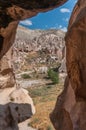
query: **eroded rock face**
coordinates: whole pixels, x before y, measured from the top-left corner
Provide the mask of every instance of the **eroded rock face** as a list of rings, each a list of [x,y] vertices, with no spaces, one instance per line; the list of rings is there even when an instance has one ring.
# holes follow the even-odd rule
[[[41,0],[43,1],[38,0],[34,0],[30,1],[26,0],[18,0],[20,1],[14,0],[4,0],[6,1],[0,0],[0,58],[4,55],[11,46],[13,43],[14,37],[15,39],[16,30],[18,23],[18,21],[26,18],[29,18],[35,15],[40,12],[47,11],[59,6],[60,5],[61,5],[68,0]]]
[[[70,20],[67,34],[65,40],[66,38],[66,54],[67,66],[68,78],[67,78],[64,86],[64,90],[58,99],[54,110],[53,111],[51,115],[51,119],[53,123],[56,130],[86,130],[86,1],[84,0],[78,0],[71,17]]]
[[[20,129],[18,127],[18,123],[25,121],[27,119],[31,118],[31,117],[35,112],[35,108],[33,104],[33,102],[30,96],[29,95],[27,90],[22,89],[22,87],[18,84],[16,82],[15,75],[12,68],[12,60],[11,62],[12,54],[12,49],[11,49],[5,54],[7,55],[4,55],[0,62],[0,98],[1,96],[0,101],[0,130],[16,130]]]
[[[41,0],[43,1],[38,0],[34,0],[30,1],[26,0],[5,0],[0,0],[0,57],[1,61],[0,68],[0,90],[1,88],[0,96],[2,97],[0,101],[0,130],[18,130],[18,123],[24,121],[29,118],[35,113],[35,109],[33,103],[31,99],[25,91],[26,90],[23,90],[15,84],[15,76],[13,72],[12,66],[9,61],[11,60],[11,55],[5,53],[8,51],[8,50],[12,45],[15,38],[16,30],[19,20],[26,19],[24,18],[29,18],[35,15],[40,12],[45,11],[47,11],[59,6],[60,5],[67,1],[68,0]],[[2,56],[5,54],[6,54],[3,59]],[[9,58],[10,56],[10,60]],[[12,103],[9,103],[10,102]]]
[[[14,86],[15,84],[15,76],[13,71],[11,59],[12,59],[12,48],[10,48],[10,50],[5,54],[7,55],[4,55],[0,62],[0,89],[9,88]]]
[[[13,46],[13,63],[15,72],[21,71],[21,70],[23,71],[28,68],[29,69],[33,71],[35,69],[36,72],[41,73],[47,73],[48,67],[52,64],[59,64],[57,67],[61,64],[64,64],[61,67],[60,72],[66,72],[65,62],[64,57],[65,49],[64,51],[65,42],[64,38],[66,33],[60,30],[32,30],[24,28],[25,27],[18,26],[17,33],[14,45]],[[44,67],[38,67],[40,63],[44,63],[43,64]],[[33,55],[34,53],[35,58],[30,55]],[[62,61],[63,60],[63,63]]]
[[[32,116],[31,105],[29,104],[21,104],[13,103],[9,103],[5,105],[0,105],[0,130],[18,130],[18,124],[17,126],[18,123],[26,120],[26,119],[31,117]]]

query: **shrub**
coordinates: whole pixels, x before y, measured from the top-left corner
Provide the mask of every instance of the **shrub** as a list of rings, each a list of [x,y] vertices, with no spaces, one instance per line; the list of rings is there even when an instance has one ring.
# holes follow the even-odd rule
[[[51,126],[47,126],[47,130],[52,130],[52,127]]]
[[[28,74],[23,74],[20,76],[24,79],[28,79],[32,77]]]
[[[52,81],[54,84],[60,83],[59,82],[59,75],[57,71],[56,73],[53,69],[49,69],[48,72],[48,76]]]

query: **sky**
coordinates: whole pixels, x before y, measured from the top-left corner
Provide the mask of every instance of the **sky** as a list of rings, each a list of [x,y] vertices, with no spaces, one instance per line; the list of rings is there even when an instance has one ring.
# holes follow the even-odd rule
[[[58,8],[52,10],[44,13],[40,13],[34,17],[21,21],[20,20],[20,25],[24,26],[25,27],[33,30],[36,29],[40,29],[44,30],[51,29],[60,29],[66,32],[67,30],[68,22],[72,11],[74,6],[77,1],[78,0],[69,0],[68,2]]]

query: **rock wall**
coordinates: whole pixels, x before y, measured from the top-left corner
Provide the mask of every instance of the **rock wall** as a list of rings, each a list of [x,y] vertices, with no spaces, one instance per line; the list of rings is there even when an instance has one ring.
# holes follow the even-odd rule
[[[60,72],[66,72],[65,62],[66,62],[64,57],[65,53],[65,42],[64,38],[66,33],[60,30],[53,30],[55,29],[47,30],[32,30],[24,28],[25,27],[18,26],[17,31],[17,33],[13,47],[13,60],[15,73],[19,71],[20,72],[28,69],[33,71],[34,69],[38,72],[41,72],[41,69],[38,68],[42,67],[47,67],[46,73],[48,69],[48,68],[54,65],[54,67],[56,67],[55,65],[56,63],[57,67],[61,65]],[[39,66],[41,63],[42,65],[39,67]],[[34,57],[33,55],[34,53]]]
[[[14,0],[4,0],[6,1],[0,0],[0,44],[1,42],[0,47],[0,60],[2,56],[6,53],[13,43],[15,37],[17,25],[18,25],[18,21],[23,19],[33,17],[33,16],[38,14],[40,12],[44,12],[52,9],[59,6],[60,5],[61,5],[68,0],[41,0],[43,1],[38,0],[34,0],[30,1],[26,0],[18,0],[20,1]]]
[[[54,110],[53,111],[51,115],[51,119],[53,123],[56,130],[85,130],[86,128],[86,89],[86,1],[84,0],[78,0],[78,1],[73,11],[72,15],[70,19],[68,30],[65,40],[66,40],[66,52],[67,68],[68,76],[65,82],[64,89],[64,90],[58,99]]]
[[[0,0],[0,60],[0,98],[0,130],[18,130],[18,123],[25,121],[27,119],[31,118],[31,116],[35,113],[35,109],[32,100],[28,94],[29,93],[25,90],[20,87],[22,86],[17,85],[16,82],[15,75],[13,72],[12,64],[11,63],[12,55],[12,51],[10,50],[8,49],[11,47],[15,38],[16,30],[19,20],[20,20],[31,17],[42,11],[47,11],[59,6],[60,5],[67,1],[68,0],[46,0],[48,1],[43,0],[42,2],[39,0],[34,0],[30,1],[26,0],[18,0],[20,1],[14,0],[4,0],[6,1]],[[3,57],[4,54],[6,54],[5,56]],[[9,50],[9,52],[7,52],[7,51]]]
[[[51,115],[51,119],[53,123],[56,130],[86,130],[86,92],[85,94],[86,86],[86,36],[86,0],[78,0],[78,1],[75,7],[70,20],[68,30],[66,37],[66,45],[67,51],[66,55],[67,63],[67,68],[68,76],[65,82],[64,89],[63,93],[60,95],[58,99],[54,110]],[[36,0],[29,1],[27,0],[10,0],[4,0],[6,1],[0,0],[0,58],[4,55],[11,46],[15,37],[16,30],[18,23],[19,20],[36,15],[38,12],[47,11],[56,7],[57,7],[67,1],[68,0],[42,0],[44,1]],[[18,106],[16,107],[15,108],[13,104],[11,108],[9,104],[7,105],[1,106],[1,110],[2,112],[0,117],[0,121],[5,118],[5,122],[0,124],[1,130],[4,129],[14,129],[18,129],[17,125],[15,126],[18,122],[21,122],[27,118],[31,117],[29,116],[27,117],[22,119],[18,117],[20,117],[20,113],[21,105],[19,110]],[[15,119],[12,114],[13,114],[16,109]]]
[[[18,123],[25,121],[27,119],[31,118],[31,116],[35,113],[35,109],[33,103],[33,102],[28,93],[29,92],[23,89],[22,88],[22,87],[17,84],[16,83],[15,75],[13,71],[12,64],[12,60],[11,62],[12,56],[12,48],[5,54],[7,55],[4,55],[0,62],[0,98],[1,96],[0,101],[0,130],[18,130]]]

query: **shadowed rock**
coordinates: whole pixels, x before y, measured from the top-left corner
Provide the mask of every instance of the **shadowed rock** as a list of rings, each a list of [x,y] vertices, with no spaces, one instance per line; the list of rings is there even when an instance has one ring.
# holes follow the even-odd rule
[[[47,11],[59,6],[60,5],[67,1],[68,0],[41,0],[43,1],[37,0],[31,0],[33,1],[27,0],[0,0],[0,60],[2,57],[8,50],[12,45],[14,41],[17,27],[19,20],[26,19],[24,18],[29,18],[37,14],[37,13]],[[15,97],[14,99],[19,98],[17,100],[20,104],[9,103],[6,105],[0,106],[0,130],[18,130],[18,123],[23,121],[31,117],[33,113],[31,108],[33,104],[29,105],[29,103],[23,105],[21,102],[20,97],[23,101],[21,93],[28,95],[22,92],[25,91],[20,89],[18,91],[16,88],[16,94],[15,91],[9,96]],[[2,63],[0,68],[1,70],[1,80],[0,80],[2,84],[0,84],[1,85],[0,88],[5,88],[10,87],[13,85],[9,86],[8,83],[10,78],[12,77],[14,81],[11,80],[14,87],[15,81],[15,77],[13,77],[13,74],[13,69],[11,72],[11,67],[13,66],[8,66],[10,65],[4,67],[5,64],[4,63],[8,64],[9,60],[8,59],[9,56],[5,56],[6,62],[4,62]],[[31,104],[32,100],[29,98],[31,97],[27,97],[28,99],[26,100],[25,98],[25,102],[30,102]],[[9,89],[9,88],[8,89],[8,94],[10,89],[11,92],[14,88]],[[8,97],[7,96],[7,101],[5,99],[3,100],[7,102],[8,101]],[[2,90],[2,93],[6,92],[4,91],[6,90]],[[4,61],[2,58],[1,62]],[[3,76],[6,76],[7,75],[6,79],[5,77]],[[5,82],[3,79],[5,78]],[[12,76],[11,76],[10,74],[12,74]],[[13,99],[14,98],[10,99],[13,100]],[[8,78],[9,75],[9,80]],[[1,102],[3,103],[2,100]],[[3,67],[3,71],[2,69]],[[19,93],[19,95],[17,94]],[[10,73],[9,72],[10,70]]]
[[[79,0],[75,7],[71,17],[70,20],[67,34],[65,39],[66,41],[66,58],[67,64],[66,62],[67,67],[68,77],[65,83],[63,92],[59,97],[56,104],[55,108],[50,116],[56,130],[86,130],[86,1],[84,0]]]
[[[15,38],[16,30],[18,23],[18,21],[23,19],[32,17],[36,15],[40,12],[44,12],[52,9],[57,7],[61,5],[68,0],[41,0],[43,1],[37,0],[10,0],[12,1],[8,0],[0,0],[0,49],[1,47],[0,54],[0,58],[6,53],[13,43],[13,42]]]
[[[32,114],[31,105],[29,104],[21,104],[13,103],[9,103],[5,105],[0,105],[0,130],[18,130],[18,123],[19,123],[26,120],[26,119],[31,118]]]

